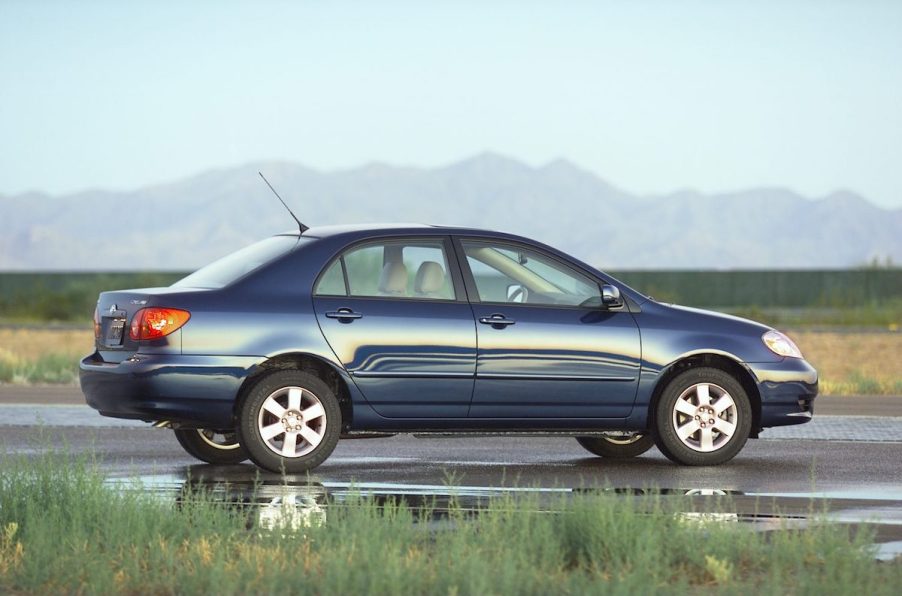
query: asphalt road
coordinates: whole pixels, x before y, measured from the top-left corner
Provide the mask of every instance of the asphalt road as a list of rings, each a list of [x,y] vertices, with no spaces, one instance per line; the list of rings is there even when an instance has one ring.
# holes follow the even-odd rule
[[[0,390],[0,474],[11,456],[32,459],[54,452],[94,457],[101,472],[111,479],[140,479],[142,489],[170,495],[202,477],[209,487],[249,487],[260,481],[289,490],[336,492],[353,486],[384,495],[447,495],[459,490],[470,495],[491,494],[506,489],[605,490],[629,494],[639,489],[658,489],[675,494],[731,494],[737,514],[761,524],[764,517],[803,519],[811,512],[811,498],[820,500],[815,510],[830,510],[840,524],[877,523],[877,541],[884,544],[888,558],[902,551],[902,398],[820,398],[818,413],[827,410],[820,438],[764,438],[750,441],[734,460],[718,467],[692,468],[672,464],[655,449],[633,460],[606,460],[589,455],[570,437],[495,437],[417,438],[411,436],[342,440],[331,457],[309,476],[284,478],[261,471],[249,463],[235,466],[212,466],[196,462],[181,449],[170,430],[136,426],[85,426],[86,422],[119,423],[92,414],[72,389]],[[27,405],[56,415],[41,427],[14,420]],[[855,441],[831,441],[838,429],[859,425]],[[867,429],[882,423],[883,433],[871,435]],[[786,429],[817,428],[814,423]],[[854,416],[836,416],[844,411]]]
[[[715,467],[693,468],[674,465],[655,450],[633,460],[605,460],[589,455],[572,439],[564,437],[539,437],[415,438],[407,435],[388,438],[342,440],[333,454],[312,476],[323,482],[372,482],[411,485],[442,485],[453,479],[456,484],[472,486],[613,487],[653,487],[669,489],[715,489],[756,493],[807,494],[812,493],[902,500],[902,442],[842,442],[815,440],[752,440],[734,461]],[[197,462],[181,450],[170,430],[145,428],[0,427],[0,453],[32,457],[54,448],[69,454],[96,454],[100,468],[110,476],[151,475],[186,476]],[[252,481],[260,471],[249,464],[229,468],[228,475],[234,479]]]
[[[641,458],[626,461],[604,460],[589,455],[573,439],[564,437],[505,437],[417,438],[406,436],[376,439],[342,440],[333,455],[315,473],[327,481],[414,484],[444,484],[452,476],[457,483],[484,486],[565,486],[655,487],[677,489],[721,489],[748,492],[810,493],[815,492],[869,495],[893,494],[902,500],[902,397],[820,397],[816,406],[816,421],[825,411],[854,413],[856,417],[838,418],[828,414],[819,419],[829,433],[836,433],[835,427],[882,423],[890,425],[880,441],[836,441],[799,438],[782,439],[766,438],[751,440],[735,460],[725,465],[709,468],[688,468],[672,464],[654,449]],[[0,385],[0,453],[30,456],[55,447],[74,454],[97,454],[101,468],[111,475],[183,474],[197,462],[183,452],[170,431],[140,426],[117,428],[87,427],[91,425],[121,422],[97,416],[86,407],[76,387],[25,388]],[[15,425],[7,426],[25,404],[36,404],[52,421],[45,427]],[[249,464],[237,467],[232,474],[252,478],[258,471]],[[800,431],[816,427],[812,423],[785,429]],[[828,434],[826,439],[844,435]]]

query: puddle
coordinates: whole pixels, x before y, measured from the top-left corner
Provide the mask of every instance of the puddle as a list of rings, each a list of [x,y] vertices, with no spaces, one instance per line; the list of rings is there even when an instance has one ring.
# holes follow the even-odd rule
[[[893,505],[887,502],[901,491],[891,487],[877,494],[869,492],[862,495],[847,491],[799,493],[755,493],[715,487],[676,488],[644,488],[622,487],[598,488],[544,488],[362,482],[356,483],[331,481],[306,476],[248,475],[243,468],[190,466],[182,473],[107,478],[107,485],[126,491],[139,491],[180,504],[201,493],[207,498],[248,512],[248,527],[302,529],[311,525],[327,523],[329,510],[360,499],[382,504],[404,500],[411,509],[429,511],[429,519],[417,519],[435,529],[448,529],[447,513],[451,507],[476,514],[490,499],[502,497],[530,498],[539,511],[557,513],[562,499],[590,494],[609,495],[625,498],[659,495],[675,507],[675,515],[685,524],[738,523],[756,532],[803,530],[814,523],[869,524],[885,527],[902,527],[902,498]],[[900,541],[878,545],[878,558],[889,561],[899,554],[902,545]],[[812,500],[831,504],[828,509]]]
[[[762,492],[746,493],[764,497],[778,497],[812,499],[843,499],[877,501],[902,501],[902,486],[889,486],[879,487],[870,486],[865,490],[833,490],[802,492]]]
[[[875,557],[878,560],[888,562],[892,561],[902,556],[902,541],[894,541],[875,545],[877,546],[877,551]]]
[[[349,500],[368,499],[380,504],[402,500],[414,510],[423,509],[430,512],[430,519],[421,521],[440,528],[451,507],[478,515],[479,510],[491,499],[508,496],[530,498],[539,511],[554,513],[559,510],[562,499],[590,494],[609,495],[626,498],[656,495],[686,499],[685,510],[677,513],[687,523],[733,522],[746,524],[756,530],[767,531],[780,528],[781,521],[793,516],[775,516],[755,510],[723,509],[727,504],[722,499],[745,495],[739,491],[717,488],[654,489],[646,488],[540,488],[362,482],[355,483],[320,480],[304,476],[282,477],[271,475],[251,477],[228,468],[191,466],[182,474],[166,474],[108,478],[106,484],[121,490],[142,492],[180,504],[200,493],[215,501],[246,510],[249,516],[249,526],[269,528],[286,527],[295,529],[326,522],[329,508],[340,507]],[[716,504],[698,499],[721,501]]]

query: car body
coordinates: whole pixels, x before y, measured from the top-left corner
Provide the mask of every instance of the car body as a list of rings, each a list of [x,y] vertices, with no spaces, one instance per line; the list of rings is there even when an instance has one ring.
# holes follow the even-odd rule
[[[317,227],[272,237],[208,266],[169,287],[101,293],[95,317],[96,352],[81,361],[80,380],[88,404],[106,416],[139,419],[182,430],[211,429],[227,437],[210,447],[262,442],[253,429],[253,418],[278,430],[262,405],[242,422],[242,407],[264,380],[293,371],[315,377],[325,400],[303,386],[292,395],[307,405],[290,409],[288,390],[267,397],[277,420],[302,445],[309,404],[338,408],[331,420],[316,407],[332,438],[360,433],[550,432],[580,436],[587,445],[599,437],[608,445],[629,444],[644,436],[646,450],[654,439],[668,456],[683,463],[712,464],[730,459],[711,445],[737,429],[719,418],[735,416],[743,443],[767,427],[808,422],[817,392],[817,374],[786,337],[763,325],[728,315],[659,303],[593,267],[542,243],[514,235],[477,229],[402,224]],[[709,412],[713,432],[696,432],[682,455],[662,443],[663,420],[673,417],[673,430],[689,431],[679,407],[703,427]],[[286,456],[276,459],[250,454],[258,465],[304,470],[320,463],[283,446],[289,435],[269,440],[271,456],[284,448]],[[669,397],[677,410],[662,412],[660,403],[675,380],[691,371],[707,371],[692,388],[698,395]],[[727,415],[710,406],[723,394],[735,402]],[[716,370],[732,380],[718,383]]]

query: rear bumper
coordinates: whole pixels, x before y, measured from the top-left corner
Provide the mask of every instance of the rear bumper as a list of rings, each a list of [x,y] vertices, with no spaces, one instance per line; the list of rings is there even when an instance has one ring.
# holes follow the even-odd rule
[[[818,373],[806,360],[797,358],[786,358],[776,363],[760,363],[746,364],[755,377],[761,398],[761,414],[760,427],[764,428],[768,427],[800,424],[810,421],[814,412],[814,400],[818,392]]]
[[[106,363],[95,353],[83,359],[80,364],[80,384],[88,404],[105,416],[152,421],[166,420],[174,422],[218,428],[230,428],[233,424],[233,406],[242,383],[264,358],[258,357],[235,357],[137,354],[121,363]]]

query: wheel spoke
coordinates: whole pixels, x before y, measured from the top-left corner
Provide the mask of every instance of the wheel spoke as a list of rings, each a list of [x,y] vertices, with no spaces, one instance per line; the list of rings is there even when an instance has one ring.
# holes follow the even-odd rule
[[[697,408],[693,405],[684,399],[678,399],[675,404],[674,409],[679,412],[686,415],[691,417],[695,416]]]
[[[700,448],[704,451],[709,451],[713,450],[713,433],[711,428],[705,428],[701,430],[700,437]]]
[[[285,432],[285,430],[281,422],[277,422],[277,423],[266,426],[260,429],[261,436],[264,440],[268,441],[272,439]]]
[[[711,402],[708,384],[699,384],[696,388],[696,394],[698,401],[698,406],[703,406],[710,405]]]
[[[713,427],[727,437],[731,437],[734,433],[736,429],[736,425],[729,421],[723,419],[717,418]]]
[[[715,414],[719,415],[734,405],[734,401],[730,395],[725,393],[715,402],[712,405],[715,411]]]
[[[302,389],[295,387],[289,389],[288,398],[288,409],[292,410],[299,411],[301,407],[302,393]]]
[[[281,406],[274,398],[270,397],[265,401],[262,408],[280,419],[285,413],[286,409]]]
[[[296,451],[296,447],[297,433],[291,432],[286,432],[284,442],[282,448],[282,455],[286,457],[291,457],[295,456]]]
[[[301,411],[305,423],[325,415],[325,411],[323,407],[320,403],[316,403]]]
[[[311,428],[307,426],[302,426],[300,433],[303,438],[308,443],[313,447],[315,447],[322,441],[322,436],[317,433]]]
[[[700,429],[699,423],[693,419],[678,428],[677,429],[677,433],[680,439],[684,441],[693,434]]]

